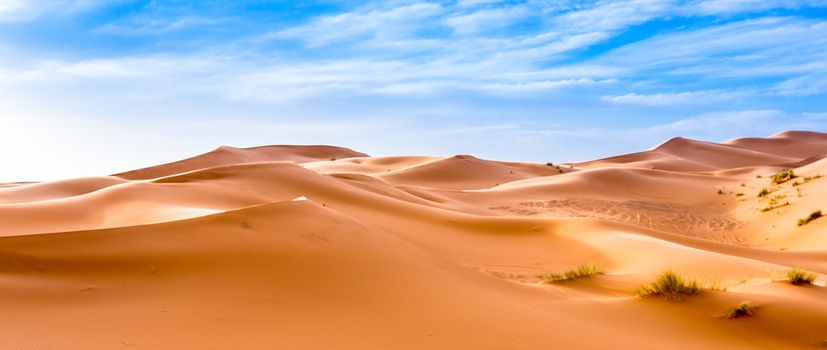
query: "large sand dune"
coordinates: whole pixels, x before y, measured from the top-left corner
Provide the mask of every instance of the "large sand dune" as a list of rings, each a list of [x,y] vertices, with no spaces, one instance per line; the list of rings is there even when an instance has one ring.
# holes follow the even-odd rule
[[[643,152],[575,164],[547,164],[494,161],[468,156],[429,157],[415,156],[374,157],[344,148],[324,146],[225,147],[182,161],[106,176],[41,183],[0,184],[0,297],[3,349],[576,349],[805,349],[827,344],[827,218],[818,218],[800,227],[797,222],[817,210],[827,209],[827,133],[788,132],[765,138],[742,138],[720,144],[676,138]],[[635,296],[635,290],[668,269],[716,287],[679,300]],[[589,262],[605,268],[606,274],[567,282],[543,283],[537,275],[568,270]],[[814,285],[798,286],[787,283],[785,273],[794,266],[818,273]],[[730,319],[724,316],[742,301],[752,306],[752,316]],[[773,184],[772,175],[791,167],[797,178]]]

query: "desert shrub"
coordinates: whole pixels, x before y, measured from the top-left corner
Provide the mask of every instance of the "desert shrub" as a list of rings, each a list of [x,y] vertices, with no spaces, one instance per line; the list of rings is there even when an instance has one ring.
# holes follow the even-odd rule
[[[822,217],[822,213],[821,210],[816,210],[811,213],[808,217],[804,218],[798,220],[798,226],[802,226],[807,224],[810,222]]]
[[[562,273],[551,273],[538,276],[543,283],[550,283],[566,281],[595,276],[605,274],[605,269],[598,265],[592,263],[588,263]]]
[[[748,302],[742,302],[728,312],[727,317],[730,319],[736,319],[742,317],[751,316],[753,315],[753,311]]]
[[[802,269],[797,268],[793,268],[788,271],[786,275],[790,283],[794,285],[804,285],[813,284],[817,276],[813,273]]]
[[[772,176],[772,183],[775,184],[780,184],[788,181],[796,177],[793,170],[791,169],[785,169]]]
[[[767,188],[763,188],[758,194],[757,197],[764,197],[770,194],[769,190]]]
[[[739,197],[744,196],[744,193],[736,193],[736,195],[734,196]]]
[[[724,193],[725,192],[721,189],[718,189],[717,192],[718,195],[723,195]]]
[[[699,282],[694,279],[686,279],[678,275],[672,271],[668,270],[660,275],[652,282],[647,286],[641,286],[637,291],[637,296],[662,296],[672,300],[679,300],[684,296],[697,295],[702,288]]]

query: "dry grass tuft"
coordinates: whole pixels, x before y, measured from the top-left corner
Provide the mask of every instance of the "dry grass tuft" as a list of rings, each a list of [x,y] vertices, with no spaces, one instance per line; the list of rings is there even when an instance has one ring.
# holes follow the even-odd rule
[[[772,176],[772,183],[775,184],[781,184],[790,180],[797,177],[792,169],[785,169]]]
[[[730,319],[734,319],[751,316],[753,315],[753,311],[748,302],[742,302],[734,308],[728,312],[727,317]]]
[[[817,276],[813,273],[802,269],[797,268],[793,268],[788,271],[786,275],[790,283],[794,285],[808,285],[813,284]]]
[[[592,263],[588,263],[562,273],[551,273],[538,276],[543,283],[551,283],[567,281],[590,277],[607,273],[601,266]]]
[[[639,296],[661,296],[671,300],[680,300],[682,297],[696,295],[701,291],[701,284],[695,279],[686,279],[678,275],[669,269],[663,273],[647,286],[641,286],[636,293]]]

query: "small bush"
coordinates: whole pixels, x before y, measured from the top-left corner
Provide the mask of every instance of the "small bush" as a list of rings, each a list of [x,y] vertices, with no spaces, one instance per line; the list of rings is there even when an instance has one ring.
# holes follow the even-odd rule
[[[752,308],[750,306],[748,302],[742,302],[734,308],[728,312],[727,317],[730,319],[736,319],[741,317],[752,316],[753,314]]]
[[[757,197],[764,197],[770,194],[769,190],[767,188],[763,188],[758,194]]]
[[[725,192],[721,189],[718,189],[717,192],[718,195],[723,195],[724,193]]]
[[[772,183],[775,184],[780,184],[788,181],[796,177],[792,169],[785,169],[772,176]]]
[[[744,196],[744,193],[736,193],[736,195],[734,196],[739,197]]]
[[[598,265],[590,263],[579,266],[579,267],[569,270],[562,273],[551,273],[538,276],[543,283],[550,283],[566,281],[595,276],[605,274],[605,269]]]
[[[803,226],[823,216],[821,210],[816,210],[811,213],[808,217],[804,218],[798,220],[798,226]]]
[[[793,268],[788,271],[786,275],[790,283],[794,285],[806,285],[813,284],[817,276],[813,273],[802,269],[797,268]]]
[[[700,283],[694,279],[685,279],[672,271],[668,270],[657,277],[650,285],[640,287],[637,291],[637,296],[662,296],[672,300],[679,300],[684,296],[697,295],[701,289]]]

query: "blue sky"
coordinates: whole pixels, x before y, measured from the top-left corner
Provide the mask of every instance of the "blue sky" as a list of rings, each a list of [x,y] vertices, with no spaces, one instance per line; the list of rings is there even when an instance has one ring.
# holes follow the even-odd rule
[[[377,155],[404,154],[473,154],[484,158],[537,161],[578,161],[646,149],[676,135],[718,141],[740,136],[765,136],[789,129],[827,130],[827,0],[761,0],[502,1],[480,0],[434,1],[267,1],[0,0],[0,157],[4,165],[0,181],[37,180],[104,174],[178,159],[212,149],[218,145],[251,146],[266,144],[335,144]]]

